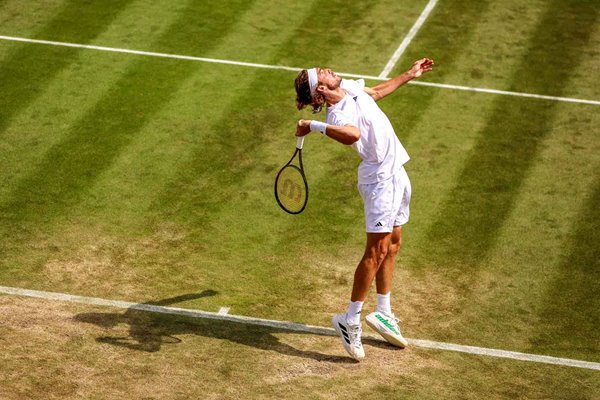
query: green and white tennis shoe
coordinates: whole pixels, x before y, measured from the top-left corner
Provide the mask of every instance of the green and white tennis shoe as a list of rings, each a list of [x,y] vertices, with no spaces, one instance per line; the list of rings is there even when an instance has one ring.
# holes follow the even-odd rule
[[[406,347],[408,345],[408,341],[402,336],[398,323],[400,320],[393,315],[395,314],[387,314],[377,311],[368,315],[366,318],[367,325],[379,333],[386,341],[395,346],[402,348]]]
[[[346,314],[335,314],[332,319],[332,323],[335,330],[339,336],[345,349],[352,358],[359,361],[365,357],[365,352],[361,340],[362,329],[360,324],[354,325],[348,324],[346,320]]]

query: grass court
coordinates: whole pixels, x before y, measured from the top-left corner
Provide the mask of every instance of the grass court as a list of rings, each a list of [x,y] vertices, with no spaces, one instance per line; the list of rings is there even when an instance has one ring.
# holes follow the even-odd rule
[[[218,2],[183,0],[0,0],[0,35],[12,37],[232,61],[227,63],[143,55],[1,39],[0,53],[0,286],[217,312],[226,306],[231,314],[329,327],[331,315],[345,309],[365,238],[361,201],[355,186],[358,157],[353,150],[315,133],[308,136],[302,152],[311,195],[306,210],[296,217],[278,209],[273,194],[273,177],[293,152],[296,119],[313,115],[295,110],[294,70],[261,68],[249,64],[298,68],[327,66],[338,72],[367,77],[371,86],[423,10],[428,1],[335,1],[223,0]],[[408,84],[380,102],[412,159],[406,166],[413,185],[410,223],[406,225],[391,298],[406,337],[587,361],[600,363],[600,104],[600,3],[596,0],[439,0],[389,76],[403,72],[419,57],[435,59],[435,69],[420,80],[433,85]],[[600,394],[600,373],[595,370],[412,347],[400,351],[378,341],[365,341],[366,360],[352,363],[337,338],[266,327],[0,294],[0,398],[5,399],[421,399],[594,399]],[[587,103],[450,89],[437,83],[591,101]],[[375,306],[374,290],[364,310]]]

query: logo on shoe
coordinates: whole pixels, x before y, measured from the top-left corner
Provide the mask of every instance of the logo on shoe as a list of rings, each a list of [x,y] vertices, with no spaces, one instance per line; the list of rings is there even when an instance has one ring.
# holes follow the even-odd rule
[[[394,326],[386,319],[379,314],[376,314],[376,318],[384,325],[394,333],[399,335],[401,333],[397,330],[396,330]]]
[[[338,323],[339,328],[340,327],[342,334],[343,337],[346,343],[349,345],[351,344],[350,339],[348,335],[348,333],[345,327],[345,326],[340,323]]]

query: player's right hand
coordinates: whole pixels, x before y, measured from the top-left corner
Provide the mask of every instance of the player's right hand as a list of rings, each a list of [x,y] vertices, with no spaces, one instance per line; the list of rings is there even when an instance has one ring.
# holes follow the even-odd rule
[[[300,119],[297,124],[296,128],[296,132],[295,135],[298,136],[304,136],[310,133],[310,122],[312,121],[308,120]]]

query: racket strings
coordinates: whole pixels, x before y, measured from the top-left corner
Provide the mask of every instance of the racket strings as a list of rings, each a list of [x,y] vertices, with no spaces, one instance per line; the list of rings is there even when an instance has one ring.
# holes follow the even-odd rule
[[[302,211],[306,205],[307,199],[307,187],[305,179],[300,169],[293,165],[288,165],[279,172],[276,182],[276,195],[278,201],[284,210],[291,213],[298,213]]]

